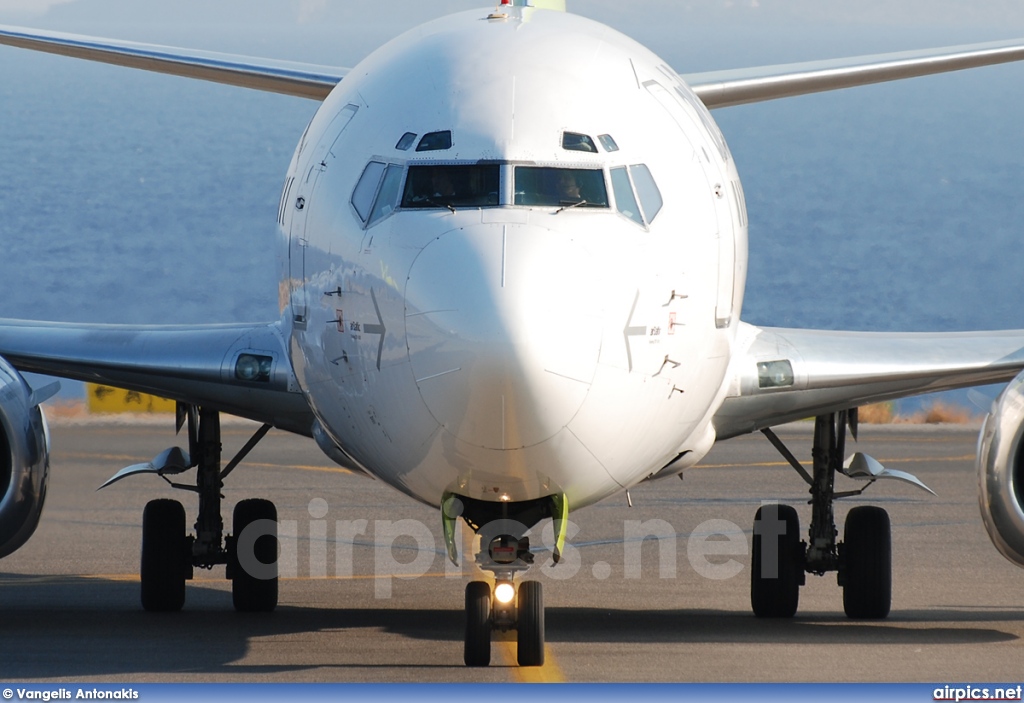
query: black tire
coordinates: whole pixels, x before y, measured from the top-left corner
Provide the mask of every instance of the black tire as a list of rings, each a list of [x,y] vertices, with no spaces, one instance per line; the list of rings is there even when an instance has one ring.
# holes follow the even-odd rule
[[[261,499],[249,499],[238,502],[233,510],[233,524],[234,534],[229,546],[229,562],[232,585],[232,596],[235,609],[240,612],[269,612],[275,609],[278,599],[278,557],[277,512],[273,502]],[[268,521],[260,530],[261,534],[251,546],[251,554],[239,556],[238,550],[239,540],[248,526],[260,520]],[[255,574],[245,568],[248,561],[253,555],[259,564],[248,564],[259,570]]]
[[[464,652],[464,661],[467,666],[474,667],[485,667],[489,665],[491,654],[491,625],[490,620],[491,598],[491,589],[489,584],[485,582],[475,581],[467,584],[465,594],[465,602],[466,622]]]
[[[167,499],[157,499],[146,504],[143,515],[140,577],[141,581],[141,597],[143,608],[151,612],[172,612],[181,610],[185,600],[185,583],[189,569],[191,556],[188,552],[189,543],[185,531],[185,510],[179,501]]]
[[[536,581],[524,581],[518,589],[517,618],[518,641],[517,646],[517,661],[520,666],[543,666],[545,659],[545,623],[542,584]]]
[[[792,506],[768,504],[758,509],[755,516],[751,568],[751,603],[754,614],[758,617],[775,618],[790,618],[794,616],[798,607],[800,586],[804,583],[804,551],[800,536],[799,517]],[[766,531],[763,537],[777,542],[777,558],[772,559],[771,543],[762,538],[762,520],[764,516]],[[776,512],[775,520],[785,523],[782,534],[775,528],[772,512]]]
[[[844,609],[848,617],[858,619],[880,619],[888,616],[891,606],[891,529],[889,517],[884,509],[874,506],[859,506],[850,510],[845,521],[841,579]]]

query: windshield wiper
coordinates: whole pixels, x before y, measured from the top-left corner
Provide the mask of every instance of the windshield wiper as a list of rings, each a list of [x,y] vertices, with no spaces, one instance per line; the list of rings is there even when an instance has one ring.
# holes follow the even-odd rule
[[[456,212],[456,208],[450,203],[439,203],[429,198],[425,198],[423,201],[435,207],[444,207],[450,210],[454,215]]]
[[[556,210],[555,214],[558,214],[565,210],[570,209],[581,206],[587,205],[589,203],[584,199],[582,200],[573,202],[571,201],[559,201],[563,206]]]

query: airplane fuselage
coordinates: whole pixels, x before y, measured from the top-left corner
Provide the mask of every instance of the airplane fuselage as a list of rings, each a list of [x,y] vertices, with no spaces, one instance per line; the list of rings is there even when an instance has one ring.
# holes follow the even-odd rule
[[[506,17],[489,18],[486,10],[463,13],[417,28],[387,44],[353,69],[321,106],[294,153],[281,202],[281,310],[289,328],[293,369],[324,434],[369,472],[421,501],[437,506],[446,492],[492,501],[524,501],[563,492],[574,508],[590,504],[653,475],[685,452],[686,465],[701,459],[715,439],[710,419],[724,396],[726,373],[738,326],[747,261],[745,208],[736,167],[710,114],[667,64],[635,42],[600,24],[560,12],[509,7]]]

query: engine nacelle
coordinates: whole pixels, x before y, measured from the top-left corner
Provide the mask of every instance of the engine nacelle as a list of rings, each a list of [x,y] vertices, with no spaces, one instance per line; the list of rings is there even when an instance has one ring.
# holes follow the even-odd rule
[[[9,555],[25,543],[37,527],[45,499],[49,467],[50,438],[44,415],[35,396],[21,375],[4,359],[0,357],[0,558]]]
[[[1006,558],[1024,568],[1024,454],[1021,450],[1024,433],[1024,373],[1020,373],[1006,388],[995,402],[983,425],[978,445],[977,464],[979,475],[979,504],[986,528],[994,545]]]

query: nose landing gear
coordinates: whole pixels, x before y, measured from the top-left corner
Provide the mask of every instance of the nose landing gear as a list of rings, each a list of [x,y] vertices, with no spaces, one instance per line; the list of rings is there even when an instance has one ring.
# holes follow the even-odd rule
[[[488,545],[476,558],[481,568],[495,574],[495,585],[493,590],[487,582],[473,581],[466,585],[466,629],[464,659],[467,666],[487,666],[490,662],[491,631],[507,632],[513,630],[517,631],[517,661],[520,666],[541,666],[544,662],[544,616],[542,584],[536,581],[523,581],[516,590],[513,580],[516,573],[526,571],[533,562],[533,555],[529,550],[529,539],[503,533],[493,538]]]
[[[466,623],[464,649],[464,661],[467,666],[482,667],[491,664],[491,633],[517,631],[517,661],[520,666],[543,666],[545,659],[545,617],[542,583],[532,580],[522,581],[516,589],[513,577],[530,569],[534,559],[525,531],[547,516],[556,519],[556,546],[553,553],[555,564],[559,560],[564,540],[567,511],[564,497],[558,496],[518,504],[485,502],[451,496],[444,503],[445,532],[450,555],[457,564],[453,538],[455,517],[460,516],[481,536],[481,550],[476,556],[476,562],[480,569],[494,573],[494,586],[484,581],[473,581],[467,584],[465,594]]]
[[[516,590],[510,580],[498,581],[493,590],[488,582],[478,581],[469,582],[466,588],[466,623],[464,657],[465,665],[473,667],[489,666],[491,655],[491,631],[507,632],[511,630],[517,630],[517,661],[520,666],[540,666],[544,664],[545,625],[542,584],[537,581],[523,581]]]

